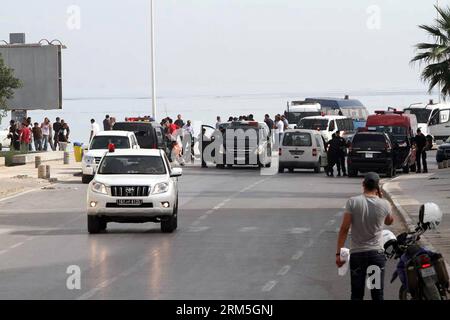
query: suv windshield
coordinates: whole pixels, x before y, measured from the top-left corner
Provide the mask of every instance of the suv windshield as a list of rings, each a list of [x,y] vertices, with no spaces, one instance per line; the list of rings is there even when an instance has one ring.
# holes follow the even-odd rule
[[[312,141],[311,134],[307,133],[293,132],[286,132],[284,136],[283,145],[285,146],[304,147],[308,147],[312,146]]]
[[[122,123],[116,123],[113,129],[116,131],[126,131],[134,133],[138,141],[139,146],[144,149],[150,149],[154,148],[157,143],[157,139],[154,135],[154,129],[152,123],[138,122],[124,122]]]
[[[319,131],[327,130],[329,121],[326,119],[302,119],[299,124],[298,127],[303,129],[316,130],[321,130]]]
[[[108,175],[161,175],[166,174],[166,169],[162,157],[158,156],[105,156],[100,166],[98,172],[99,174]]]
[[[384,149],[386,144],[386,139],[384,135],[382,134],[356,134],[353,139],[352,143],[353,149],[365,149],[369,148],[374,149]]]
[[[405,109],[405,111],[406,113],[415,115],[418,123],[423,123],[428,124],[429,120],[430,120],[431,110],[429,109],[411,108],[409,109]]]
[[[120,136],[98,136],[94,137],[91,143],[90,150],[93,150],[108,149],[109,144],[114,144],[117,150],[118,149],[130,149],[130,142],[128,137]]]

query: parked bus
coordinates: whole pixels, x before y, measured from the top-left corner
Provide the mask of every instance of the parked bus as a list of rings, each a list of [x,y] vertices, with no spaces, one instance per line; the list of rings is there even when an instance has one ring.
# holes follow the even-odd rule
[[[354,126],[356,129],[365,127],[367,119],[369,113],[366,107],[358,100],[354,99],[350,99],[349,96],[344,96],[346,97],[342,99],[336,98],[308,98],[304,101],[308,102],[320,103],[322,112],[326,115],[339,115],[348,117],[353,119],[354,123]]]
[[[288,119],[289,124],[296,125],[300,122],[300,120],[306,117],[317,116],[321,116],[321,105],[317,103],[313,103],[304,101],[294,101],[287,103],[287,109],[284,114],[285,114],[287,121]]]

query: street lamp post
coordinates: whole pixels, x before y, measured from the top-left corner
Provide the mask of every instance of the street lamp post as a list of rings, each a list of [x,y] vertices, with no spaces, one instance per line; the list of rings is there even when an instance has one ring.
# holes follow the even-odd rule
[[[156,121],[157,119],[157,111],[156,90],[156,74],[155,53],[155,38],[154,7],[154,0],[150,0],[151,12],[151,58],[152,88],[152,115],[154,120]]]

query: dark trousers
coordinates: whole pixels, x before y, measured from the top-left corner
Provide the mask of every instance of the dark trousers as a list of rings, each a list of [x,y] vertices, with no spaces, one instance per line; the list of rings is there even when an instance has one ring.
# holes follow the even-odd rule
[[[338,174],[341,174],[341,170],[343,174],[346,175],[347,172],[346,167],[346,159],[345,155],[340,155],[336,162]]]
[[[416,156],[417,168],[417,172],[421,172],[422,166],[421,164],[423,164],[423,171],[426,172],[428,171],[427,164],[427,154],[425,150],[424,149],[420,150],[418,148]]]
[[[371,294],[372,300],[384,300],[384,283],[386,259],[383,251],[366,251],[368,252],[352,253],[350,256],[351,284],[351,300],[363,300],[366,286],[366,279],[368,275],[368,268],[372,266],[377,266],[381,271],[379,282],[379,288],[371,289]]]
[[[339,160],[334,154],[330,153],[327,154],[328,162],[327,171],[327,175],[334,175],[334,167],[337,163],[338,165]],[[339,168],[338,166],[338,170],[340,170]]]

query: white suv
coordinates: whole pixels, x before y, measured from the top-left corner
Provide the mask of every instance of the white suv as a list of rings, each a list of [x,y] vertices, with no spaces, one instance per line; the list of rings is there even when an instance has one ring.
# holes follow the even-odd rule
[[[110,144],[113,144],[115,149],[140,149],[137,139],[134,133],[125,131],[105,131],[97,134],[92,140],[88,151],[84,155],[82,162],[82,181],[85,185],[90,182],[94,176],[98,166],[104,155],[108,152]]]
[[[182,174],[182,170],[178,168],[172,168],[164,152],[160,150],[140,150],[118,150],[106,154],[101,161],[96,174],[88,189],[87,201],[88,223],[88,233],[98,233],[107,229],[107,222],[130,223],[141,223],[150,222],[161,223],[161,230],[165,233],[171,233],[177,229],[178,205],[178,179]]]

